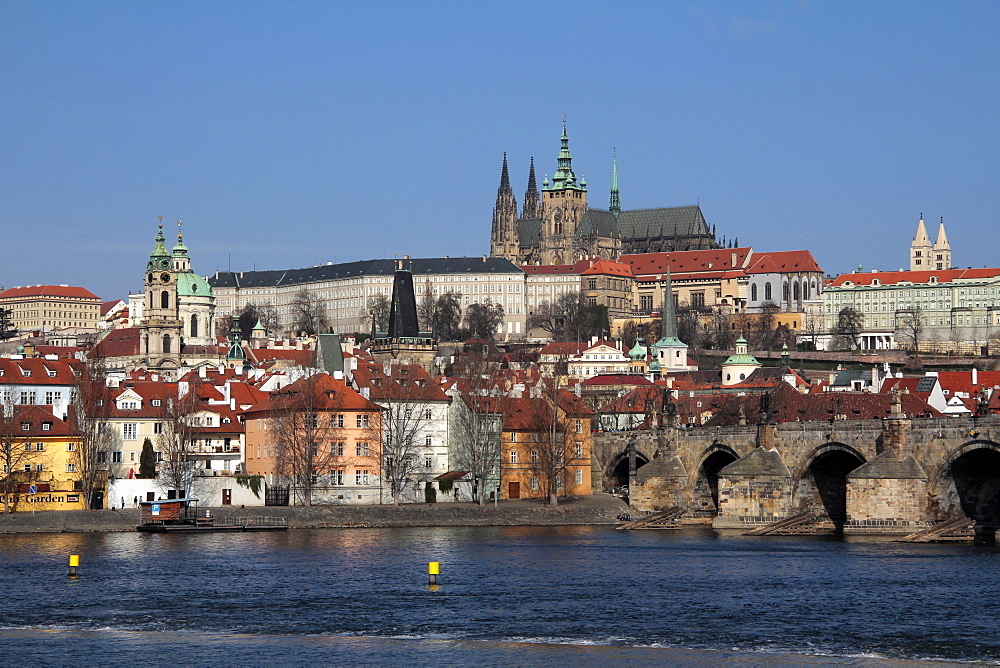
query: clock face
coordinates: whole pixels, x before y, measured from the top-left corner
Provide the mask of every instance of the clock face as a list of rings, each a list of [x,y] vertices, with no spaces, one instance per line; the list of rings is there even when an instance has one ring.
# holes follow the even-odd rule
[[[170,275],[167,273],[162,273],[160,276],[161,281],[166,283],[170,281]]]

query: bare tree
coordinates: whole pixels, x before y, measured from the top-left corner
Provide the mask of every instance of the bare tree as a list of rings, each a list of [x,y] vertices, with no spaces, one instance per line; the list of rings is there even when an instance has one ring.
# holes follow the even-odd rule
[[[312,335],[325,331],[328,327],[325,304],[318,296],[302,288],[297,294],[291,305],[293,317],[293,326],[296,331]]]
[[[582,450],[577,451],[578,443],[573,437],[575,423],[567,414],[568,403],[571,399],[579,399],[565,390],[559,389],[558,379],[554,377],[546,381],[545,394],[544,398],[532,400],[530,405],[531,419],[535,426],[533,438],[537,436],[537,442],[531,443],[531,468],[538,476],[547,494],[549,504],[558,505],[560,494],[564,494],[571,465],[578,464],[583,455]]]
[[[452,291],[448,291],[439,297],[435,302],[431,318],[433,336],[441,341],[451,341],[456,339],[461,321],[461,294]]]
[[[196,453],[194,415],[201,408],[196,386],[191,386],[185,395],[167,399],[162,431],[157,437],[157,449],[160,454],[159,475],[159,483],[168,490],[174,490],[178,498],[195,494],[196,459],[192,456]]]
[[[80,439],[74,462],[86,508],[104,507],[94,495],[99,492],[103,495],[107,486],[109,454],[116,439],[113,427],[109,420],[111,410],[113,406],[113,397],[107,386],[106,362],[96,348],[91,350],[85,363],[74,367],[75,384],[71,393],[72,410],[69,414]]]
[[[25,431],[21,425],[23,418],[20,411],[22,407],[15,404],[12,391],[5,390],[2,395],[2,403],[0,417],[0,492],[6,513],[13,513],[20,498],[20,486],[31,479],[34,462],[44,453],[36,451],[22,435]]]
[[[824,326],[823,322],[823,318],[822,314],[808,313],[803,316],[803,325],[802,329],[804,334],[808,336],[813,350],[815,350],[817,345],[817,338],[823,331]]]
[[[331,386],[331,377],[326,374],[312,374],[272,394],[273,411],[270,417],[275,426],[276,452],[275,475],[287,480],[294,503],[312,507],[314,489],[319,485],[319,476],[329,473],[334,464],[344,464],[346,455],[331,448],[328,444],[338,442],[343,433],[339,424],[335,422],[335,410],[342,398],[335,395],[346,388]]]
[[[843,343],[848,347],[852,349],[858,349],[860,346],[860,336],[863,326],[863,316],[857,311],[850,307],[844,307],[838,314],[837,322],[835,331]]]
[[[637,324],[634,320],[628,320],[623,326],[621,332],[621,338],[626,351],[633,348],[639,337],[639,328]]]
[[[579,340],[585,336],[588,329],[587,316],[582,298],[579,292],[569,292],[558,297],[554,302],[542,301],[533,312],[529,315],[527,323],[529,328],[538,329],[549,333],[554,340],[574,341]]]
[[[418,321],[421,331],[430,332],[433,328],[433,320],[435,309],[436,301],[433,294],[433,286],[431,280],[427,278],[424,285],[424,290],[417,308],[418,314]]]
[[[382,366],[370,365],[367,370],[371,375],[367,385],[371,399],[383,409],[381,420],[369,429],[372,442],[382,441],[382,481],[388,484],[393,505],[399,505],[407,485],[413,482],[424,468],[423,456],[426,452],[426,432],[433,418],[432,400],[447,401],[447,397],[439,387],[434,385],[429,375],[417,365],[399,364],[387,364]],[[357,382],[362,374],[360,369],[355,376]]]
[[[499,329],[502,325],[504,317],[504,310],[501,304],[483,303],[485,304],[473,304],[468,307],[465,316],[467,327],[472,334],[491,340],[495,338]]]
[[[369,298],[366,307],[365,316],[365,320],[369,327],[379,332],[386,332],[388,329],[388,325],[391,307],[391,303],[388,297],[383,294],[378,294]]]
[[[488,500],[487,491],[499,488],[502,425],[506,396],[496,385],[495,378],[497,367],[482,351],[473,351],[463,355],[455,387],[459,394],[452,406],[451,453],[454,463],[452,467],[466,472],[472,481],[473,500],[483,506]]]
[[[901,310],[896,312],[896,338],[905,348],[908,352],[919,352],[919,345],[922,338],[923,330],[923,319],[921,307],[916,305],[911,309]]]

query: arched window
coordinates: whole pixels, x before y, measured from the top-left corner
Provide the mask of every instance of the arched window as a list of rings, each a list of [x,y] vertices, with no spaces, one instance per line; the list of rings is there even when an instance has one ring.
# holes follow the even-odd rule
[[[789,286],[787,282],[783,282],[782,287],[782,300],[787,303],[789,300]]]
[[[792,287],[793,297],[793,301],[799,301],[799,282],[794,282]]]
[[[165,334],[163,337],[163,341],[162,352],[165,353],[171,353],[171,338],[169,334]]]
[[[161,291],[161,308],[168,309],[170,305],[169,302],[169,291]]]
[[[767,282],[764,289],[764,297],[765,301],[772,301],[772,294],[771,283]]]
[[[810,288],[808,282],[803,282],[802,286],[803,300],[810,300]]]
[[[192,338],[198,337],[198,320],[197,315],[192,315],[190,322],[190,333]]]
[[[751,301],[756,302],[758,299],[758,293],[757,286],[758,285],[754,284],[751,287]]]

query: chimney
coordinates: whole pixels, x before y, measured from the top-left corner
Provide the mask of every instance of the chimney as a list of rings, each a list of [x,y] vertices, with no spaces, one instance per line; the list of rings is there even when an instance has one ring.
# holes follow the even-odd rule
[[[972,386],[978,386],[978,371],[976,367],[973,367],[971,373],[971,382]]]

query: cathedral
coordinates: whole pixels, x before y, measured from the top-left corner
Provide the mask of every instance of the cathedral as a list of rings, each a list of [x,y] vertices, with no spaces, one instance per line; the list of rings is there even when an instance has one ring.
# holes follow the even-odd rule
[[[711,249],[721,248],[698,206],[622,210],[616,162],[614,158],[608,209],[590,208],[585,177],[578,179],[573,169],[566,125],[564,121],[556,172],[551,181],[545,175],[540,194],[537,187],[533,158],[530,163],[527,189],[520,214],[517,201],[510,184],[506,154],[504,154],[500,185],[493,214],[491,241],[491,255],[505,258],[516,264],[570,264],[587,257],[615,260],[622,254]]]

